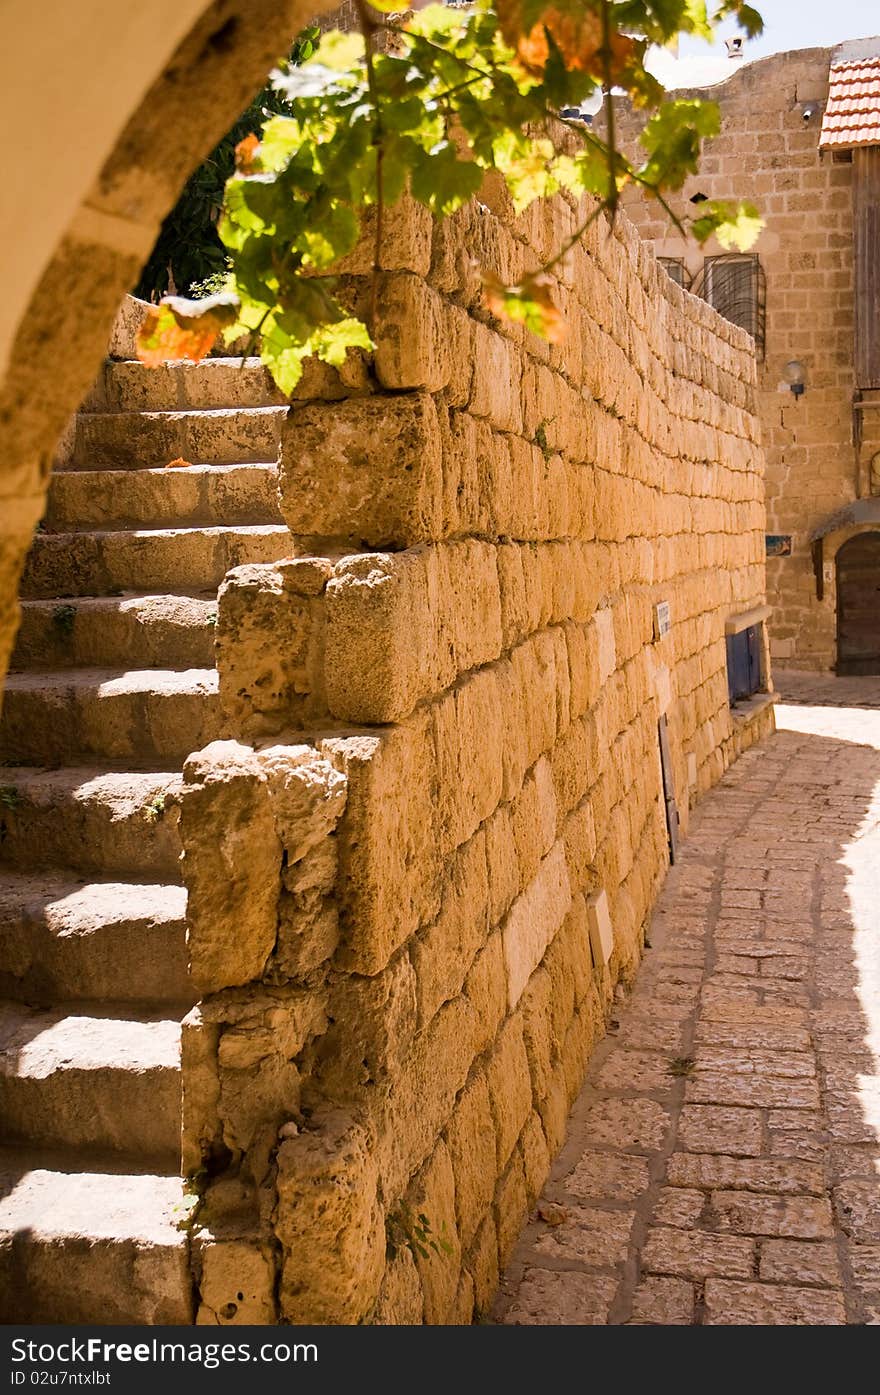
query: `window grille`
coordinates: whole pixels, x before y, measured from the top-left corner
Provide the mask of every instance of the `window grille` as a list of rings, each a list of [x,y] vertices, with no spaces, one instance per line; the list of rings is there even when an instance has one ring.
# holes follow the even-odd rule
[[[766,282],[763,269],[756,255],[726,254],[707,258],[691,286],[692,291],[703,298],[728,320],[744,329],[753,336],[759,358],[763,359],[765,350]]]
[[[687,287],[687,278],[685,264],[683,259],[670,258],[666,257],[659,257],[658,261],[661,267],[663,267],[673,282],[683,288]]]

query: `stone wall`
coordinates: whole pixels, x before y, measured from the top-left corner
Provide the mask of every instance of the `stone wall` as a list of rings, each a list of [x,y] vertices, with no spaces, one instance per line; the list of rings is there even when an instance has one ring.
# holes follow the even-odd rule
[[[583,213],[558,198],[517,218],[493,189],[440,226],[414,206],[392,216],[375,290],[363,254],[346,263],[345,295],[376,313],[373,362],[350,359],[343,372],[311,371],[290,411],[282,452],[282,508],[297,545],[294,560],[230,572],[219,600],[218,663],[227,737],[189,759],[181,802],[193,977],[204,998],[186,1025],[184,1052],[185,1165],[206,1192],[193,1245],[203,1322],[466,1323],[489,1308],[500,1270],[557,1151],[593,1045],[605,1030],[616,983],[631,978],[643,947],[645,922],[668,861],[657,722],[667,717],[680,817],[744,746],[772,727],[772,706],[735,721],[726,701],[725,619],[763,602],[763,468],[754,409],[754,360],[747,337],[671,284],[623,218],[610,233],[603,222],[555,271],[568,337],[553,347],[485,311],[474,258],[511,281],[558,244]],[[654,604],[671,604],[671,630],[655,639]]]
[[[755,247],[766,275],[766,355],[759,365],[757,402],[766,454],[767,534],[791,537],[791,554],[766,559],[772,653],[785,666],[828,670],[836,662],[836,551],[858,528],[838,530],[826,539],[824,596],[818,597],[810,543],[811,532],[860,493],[880,492],[880,476],[870,484],[870,461],[880,454],[880,411],[864,411],[865,438],[861,450],[862,488],[853,440],[854,337],[852,221],[852,163],[840,163],[818,149],[831,49],[810,49],[776,55],[734,68],[727,82],[675,94],[717,100],[722,112],[721,135],[707,146],[698,172],[671,201],[676,211],[693,212],[689,200],[699,192],[710,198],[748,198],[758,205],[766,225]],[[659,255],[683,259],[691,275],[699,271],[704,257],[723,251],[713,242],[703,248],[679,235],[655,204],[635,195],[627,199],[627,212]],[[793,397],[783,379],[784,365],[795,358],[807,369],[807,389],[801,398]],[[632,138],[635,121],[624,108],[620,112],[624,139]],[[804,120],[804,103],[815,104],[815,113]]]

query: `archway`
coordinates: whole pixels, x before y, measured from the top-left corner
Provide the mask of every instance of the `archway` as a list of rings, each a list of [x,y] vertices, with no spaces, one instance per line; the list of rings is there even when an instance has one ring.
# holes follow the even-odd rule
[[[841,546],[836,557],[837,579],[837,634],[838,654],[836,670],[839,675],[880,674],[880,531],[869,531],[854,536]]]

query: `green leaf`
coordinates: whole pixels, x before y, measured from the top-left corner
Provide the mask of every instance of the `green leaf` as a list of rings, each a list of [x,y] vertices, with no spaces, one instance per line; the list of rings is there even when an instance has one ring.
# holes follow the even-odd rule
[[[702,243],[714,234],[721,246],[727,250],[733,249],[744,252],[749,250],[754,245],[764,226],[764,222],[755,206],[748,202],[733,203],[722,201],[708,201],[700,204],[700,217],[692,223],[691,230],[695,238]]]
[[[428,207],[437,217],[452,213],[480,189],[484,171],[473,161],[460,159],[452,142],[444,141],[425,153],[420,151],[413,165],[410,185],[413,196]]]
[[[323,327],[313,335],[314,353],[323,361],[333,366],[341,366],[350,348],[372,351],[375,346],[365,325],[357,319],[345,318],[331,325]]]

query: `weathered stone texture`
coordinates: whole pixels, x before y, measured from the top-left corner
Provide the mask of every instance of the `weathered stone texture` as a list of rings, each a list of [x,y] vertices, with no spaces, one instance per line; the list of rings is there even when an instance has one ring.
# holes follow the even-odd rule
[[[251,861],[231,838],[212,848],[197,812],[232,779],[204,753],[192,764],[182,802],[193,954],[210,991],[188,1047],[193,1079],[185,1112],[190,1150],[231,1157],[280,1266],[279,1317],[292,1322],[466,1322],[489,1308],[499,1271],[542,1184],[620,977],[631,977],[640,955],[645,921],[668,860],[656,722],[666,714],[681,819],[756,731],[733,725],[727,702],[724,618],[763,600],[762,460],[751,405],[755,365],[745,336],[672,288],[625,222],[591,234],[558,271],[570,335],[554,347],[488,317],[469,259],[473,253],[506,276],[521,274],[574,216],[562,199],[516,218],[489,189],[487,200],[430,229],[419,213],[408,237],[395,216],[396,256],[379,288],[375,379],[344,400],[300,399],[284,428],[281,507],[301,554],[296,562],[232,572],[219,603],[220,694],[228,734],[257,744],[233,749],[244,780],[241,808],[262,830]],[[660,1144],[670,1118],[652,1099],[596,1119],[596,1139],[637,1151]],[[586,1205],[552,1252],[617,1254],[629,1220],[604,1228]],[[229,986],[250,983],[239,991],[261,1003],[270,987],[286,1053],[234,1014]],[[247,1081],[261,1083],[264,1112],[281,1143],[268,1150],[247,1109]],[[220,916],[236,951],[223,982],[223,946],[202,921],[207,910]],[[233,907],[216,906],[225,855],[242,890]],[[652,607],[670,601],[672,630],[654,641]],[[601,1301],[574,1304],[572,1321],[601,1321]]]

